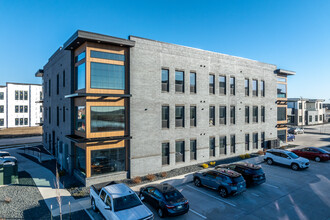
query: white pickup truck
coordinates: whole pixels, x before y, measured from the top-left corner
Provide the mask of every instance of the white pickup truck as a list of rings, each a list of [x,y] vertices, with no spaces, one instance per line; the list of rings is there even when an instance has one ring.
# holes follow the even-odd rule
[[[92,185],[90,188],[90,192],[91,204],[94,211],[99,211],[103,215],[105,219],[118,220],[138,220],[136,219],[145,220],[151,220],[154,218],[153,214],[142,202],[135,192],[126,185],[122,183],[111,182],[107,184],[102,184]]]

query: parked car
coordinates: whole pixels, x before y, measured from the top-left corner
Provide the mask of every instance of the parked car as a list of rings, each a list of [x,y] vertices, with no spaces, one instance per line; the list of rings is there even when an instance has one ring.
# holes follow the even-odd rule
[[[295,135],[293,134],[288,134],[287,139],[288,143],[290,141],[294,141],[295,139]]]
[[[299,127],[292,127],[288,129],[288,133],[296,135],[297,134],[304,134],[304,129]]]
[[[267,164],[271,165],[275,163],[276,163],[289,166],[294,170],[298,170],[300,168],[302,169],[307,168],[311,165],[310,164],[309,160],[304,158],[300,157],[294,153],[290,151],[277,149],[271,149],[267,151],[266,152],[264,159],[267,163]]]
[[[302,157],[309,159],[315,160],[317,162],[330,160],[330,152],[327,151],[320,148],[312,147],[304,147],[306,148],[296,149],[292,150],[292,152],[293,152],[299,156]]]
[[[242,175],[246,182],[247,186],[258,185],[264,183],[266,180],[265,174],[261,166],[252,164],[250,163],[246,163],[238,162],[240,163],[225,164],[216,166],[216,169],[220,169],[224,168],[232,170],[242,174]]]
[[[246,189],[246,183],[244,179],[240,173],[227,169],[221,168],[205,171],[200,171],[193,174],[193,178],[194,184],[198,187],[205,186],[218,191],[221,197],[226,197],[230,195],[235,195],[244,192]]]
[[[106,184],[102,184],[92,185],[90,188],[90,194],[92,209],[95,211],[99,211],[103,215],[105,219],[110,220],[133,220],[139,219],[150,220],[154,218],[152,213],[142,202],[135,192],[126,185],[122,183],[118,184],[113,182]]]
[[[156,209],[159,217],[163,218],[165,216],[175,216],[184,214],[189,211],[189,203],[187,199],[175,188],[169,184],[164,183],[162,184],[154,184],[146,186],[141,188],[139,194],[140,198],[144,198],[143,202],[144,201],[148,203]]]
[[[0,151],[0,161],[3,163],[13,162],[13,163],[17,164],[17,158],[13,156],[11,156],[8,152],[4,151]]]
[[[11,156],[10,155],[8,152],[4,151],[0,151],[0,158],[7,156]]]

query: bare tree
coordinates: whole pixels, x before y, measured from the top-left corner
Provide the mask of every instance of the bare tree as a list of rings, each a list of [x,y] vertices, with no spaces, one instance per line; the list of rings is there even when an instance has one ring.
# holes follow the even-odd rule
[[[56,164],[56,179],[54,183],[56,191],[56,197],[59,207],[60,216],[60,220],[62,220],[62,201],[60,193],[60,179],[57,167],[57,162]]]

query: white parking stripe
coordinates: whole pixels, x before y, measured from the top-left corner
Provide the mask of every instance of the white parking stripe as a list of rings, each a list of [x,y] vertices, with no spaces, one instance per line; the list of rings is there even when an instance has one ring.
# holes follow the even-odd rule
[[[274,188],[280,189],[278,188],[280,187],[266,183],[263,184]]]
[[[259,197],[261,196],[255,193],[250,193],[255,196]]]
[[[191,209],[188,210],[190,211],[204,219],[206,219],[208,218],[195,211]]]
[[[192,189],[202,193],[211,197],[215,199],[225,203],[234,207],[236,207],[236,205],[232,203],[226,201],[218,198],[212,195],[202,191],[202,190],[197,189],[191,186],[188,185],[186,186]]]
[[[89,216],[92,220],[94,220],[93,216],[84,208],[85,211]]]

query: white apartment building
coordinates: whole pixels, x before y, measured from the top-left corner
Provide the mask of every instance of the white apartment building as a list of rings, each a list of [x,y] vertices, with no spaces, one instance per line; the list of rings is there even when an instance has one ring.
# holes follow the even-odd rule
[[[43,109],[42,102],[43,96],[42,85],[36,84],[14,83],[6,83],[6,86],[0,86],[0,128],[22,127],[26,127],[39,126],[43,121]]]

